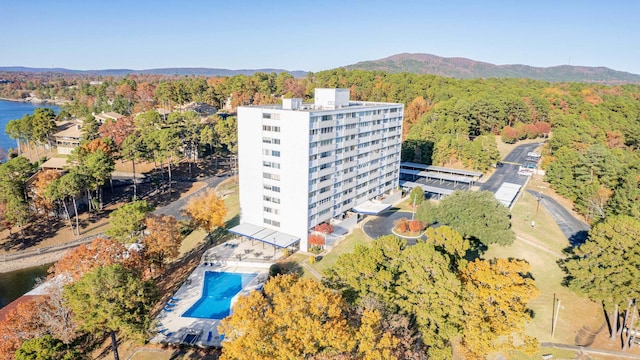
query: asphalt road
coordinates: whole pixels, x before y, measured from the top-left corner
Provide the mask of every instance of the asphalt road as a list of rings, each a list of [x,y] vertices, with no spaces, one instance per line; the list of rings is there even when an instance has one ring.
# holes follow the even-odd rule
[[[519,167],[526,162],[527,153],[533,151],[541,145],[540,143],[532,143],[518,146],[507,155],[503,161],[501,166],[498,166],[496,170],[488,180],[480,186],[480,190],[487,190],[494,193],[497,192],[501,185],[506,182],[517,184],[522,186],[526,183],[528,176],[518,174]]]
[[[519,165],[526,163],[527,153],[532,152],[542,144],[539,143],[519,145],[504,158],[502,166],[498,167],[491,177],[479,188],[482,190],[487,190],[495,193],[504,182],[514,183],[524,186],[529,177],[522,175],[518,175]],[[551,198],[542,196],[540,204],[547,209],[560,228],[563,233],[568,239],[571,246],[576,246],[585,242],[590,228],[589,225],[576,218],[560,204]],[[411,212],[385,212],[364,224],[363,229],[368,236],[374,239],[391,233],[394,221],[402,217],[411,218]],[[526,190],[536,197],[540,196],[538,192],[531,190]],[[429,185],[445,187],[436,181],[430,180],[435,183]],[[448,188],[455,188],[452,183]],[[420,182],[428,183],[431,181],[428,180]]]
[[[568,239],[571,246],[575,246],[583,244],[587,237],[590,226],[576,218],[560,204],[550,197],[546,197],[543,195],[539,203],[547,209],[558,225],[563,233]],[[537,198],[541,195],[539,192],[532,190],[526,190]]]
[[[368,221],[363,225],[363,230],[370,238],[375,239],[390,234],[396,220],[403,218],[411,219],[413,213],[404,211],[393,212],[387,211],[389,212],[384,212],[375,217],[375,218]]]
[[[163,207],[159,208],[154,211],[155,214],[161,214],[173,216],[179,221],[187,218],[182,215],[182,210],[193,197],[201,194],[207,189],[214,188],[220,183],[228,178],[231,174],[231,172],[227,172],[221,176],[212,177],[203,179],[198,179],[198,181],[204,181],[207,185],[203,188],[183,198],[177,200]]]

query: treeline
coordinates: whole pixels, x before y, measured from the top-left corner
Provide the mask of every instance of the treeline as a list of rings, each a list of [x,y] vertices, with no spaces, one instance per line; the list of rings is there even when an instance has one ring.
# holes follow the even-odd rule
[[[180,161],[187,161],[190,177],[192,164],[206,152],[221,154],[235,153],[237,149],[237,134],[235,117],[229,116],[224,119],[214,115],[204,120],[193,111],[175,112],[163,117],[153,109],[134,117],[126,117],[100,125],[90,114],[83,122],[81,145],[75,149],[67,159],[68,169],[63,173],[52,171],[41,171],[36,174],[31,186],[27,187],[26,182],[37,170],[25,157],[16,157],[0,165],[0,173],[8,173],[0,181],[0,215],[3,227],[11,229],[14,225],[23,228],[38,214],[49,214],[53,211],[64,213],[74,234],[80,235],[78,206],[75,199],[85,195],[89,211],[100,211],[103,207],[103,187],[109,183],[117,160],[131,161],[134,178],[136,174],[136,163],[151,162],[164,171],[166,182],[158,182],[158,187],[166,185],[171,192],[173,177],[173,170]],[[8,122],[7,130],[11,136],[27,143],[45,143],[55,128],[52,111],[48,109],[37,109],[35,114]],[[132,198],[137,199],[137,185],[134,180]],[[57,116],[60,121],[65,115],[64,111]],[[75,216],[75,226],[71,221]]]
[[[574,201],[579,212],[592,219],[612,214],[637,214],[638,184],[640,174],[636,150],[640,143],[640,87],[636,85],[611,86],[577,83],[551,83],[540,81],[516,79],[488,79],[458,80],[430,75],[392,74],[371,71],[337,69],[310,74],[303,78],[293,78],[290,74],[258,73],[251,76],[215,77],[209,78],[190,76],[186,77],[134,76],[101,79],[101,83],[90,83],[88,78],[65,79],[34,83],[21,83],[36,89],[56,89],[55,95],[73,101],[64,108],[75,116],[86,116],[92,112],[115,111],[125,114],[144,112],[155,107],[169,108],[192,101],[204,102],[219,108],[227,107],[231,112],[239,105],[278,103],[283,96],[311,99],[315,87],[341,87],[350,89],[353,100],[402,102],[406,105],[404,130],[406,138],[402,154],[403,160],[439,165],[459,166],[484,171],[500,159],[493,136],[501,133],[503,141],[511,143],[521,139],[552,136],[547,147],[543,164],[547,169],[547,180],[563,195]],[[16,83],[0,84],[0,93],[15,92]]]

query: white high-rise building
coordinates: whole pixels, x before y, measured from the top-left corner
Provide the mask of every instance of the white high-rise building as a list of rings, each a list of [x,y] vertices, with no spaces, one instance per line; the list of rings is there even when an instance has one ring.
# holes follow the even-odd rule
[[[277,245],[287,245],[291,239],[300,239],[300,249],[306,250],[310,229],[333,218],[340,218],[353,208],[398,188],[403,117],[403,105],[396,103],[349,101],[349,89],[315,89],[315,100],[313,104],[302,103],[301,99],[284,99],[282,105],[246,106],[238,107],[238,151],[241,222],[238,233],[248,235],[248,232],[267,231],[287,239]]]

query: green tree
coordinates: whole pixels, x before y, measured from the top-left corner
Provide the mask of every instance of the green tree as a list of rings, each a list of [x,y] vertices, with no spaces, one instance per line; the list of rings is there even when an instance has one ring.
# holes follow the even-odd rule
[[[374,243],[369,246],[357,245],[352,253],[344,254],[339,257],[335,265],[325,271],[323,280],[328,287],[342,292],[344,299],[351,303],[360,303],[365,296],[370,296],[380,301],[387,309],[396,310],[395,298],[396,288],[396,280],[399,274],[401,263],[400,256],[407,242],[392,235],[388,235],[377,239]]]
[[[415,216],[416,219],[424,222],[428,225],[432,224],[436,222],[436,211],[437,205],[430,201],[425,201],[417,208]]]
[[[76,196],[85,188],[85,177],[77,171],[76,167],[61,177],[54,180],[50,183],[45,192],[47,197],[55,201],[59,201],[69,220],[71,223],[71,218],[66,203],[66,199],[71,198],[74,210],[76,226],[75,233],[73,230],[73,226],[71,226],[74,235],[80,235],[79,218],[78,210],[76,200]]]
[[[137,200],[122,206],[112,212],[109,216],[111,226],[105,233],[123,243],[133,242],[144,228],[145,220],[147,213],[153,210],[147,203],[145,200]]]
[[[124,159],[131,160],[132,164],[133,178],[133,200],[135,201],[137,198],[137,189],[136,170],[135,166],[136,160],[140,160],[145,157],[146,149],[145,144],[139,133],[135,133],[125,138],[121,146],[121,155]]]
[[[442,200],[437,208],[436,217],[439,223],[448,225],[460,233],[463,237],[474,239],[485,245],[495,244],[502,245],[507,245],[512,243],[515,239],[515,235],[510,225],[510,214],[508,209],[495,199],[493,193],[486,191],[475,192],[471,191],[457,191]]]
[[[128,337],[139,340],[144,339],[144,334],[150,323],[149,312],[157,294],[153,283],[141,281],[134,273],[121,265],[112,265],[104,267],[99,267],[83,276],[78,282],[65,286],[63,295],[67,305],[71,308],[79,325],[80,329],[93,333],[110,333],[115,360],[119,360],[116,338],[117,330]]]
[[[31,214],[26,200],[27,196],[25,186],[25,182],[34,173],[34,166],[25,157],[16,157],[0,165],[0,203],[4,204],[5,208],[3,216],[4,221],[12,226],[15,225],[21,228],[29,222]]]
[[[425,200],[424,191],[420,186],[415,186],[411,191],[409,195],[409,202],[415,211]]]
[[[421,334],[423,342],[428,346],[429,359],[452,359],[451,341],[458,335],[462,326],[462,302],[463,294],[460,281],[456,272],[452,271],[451,259],[436,250],[434,246],[420,240],[416,245],[405,249],[400,258],[401,267],[397,283],[398,304],[402,311],[412,315]]]
[[[214,147],[218,144],[216,136],[212,127],[208,125],[205,125],[200,132],[200,138],[199,140],[201,144],[208,145],[209,147],[210,153],[212,157],[214,154]]]
[[[237,154],[238,149],[237,148],[237,118],[233,116],[229,116],[224,119],[222,119],[216,123],[214,127],[219,139],[221,144],[225,145],[228,151],[233,154]]]
[[[75,350],[70,348],[60,340],[56,339],[49,335],[44,335],[44,336],[27,340],[26,340],[16,352],[15,357],[16,360],[67,360],[82,359],[87,358]]]
[[[90,115],[86,116],[82,124],[81,130],[82,136],[82,140],[86,141],[90,141],[95,139],[99,137],[99,129],[100,125],[97,121],[94,116],[90,114]]]
[[[604,303],[608,307],[614,306],[613,315],[609,318],[612,320],[611,333],[612,340],[618,329],[618,309],[620,304],[626,302],[630,299],[640,299],[640,292],[635,284],[640,272],[640,220],[626,216],[609,216],[602,222],[595,225],[590,232],[586,242],[573,250],[573,255],[563,261],[561,265],[567,274],[565,282],[572,289],[587,296],[592,300]]]
[[[111,154],[106,153],[102,150],[96,150],[85,156],[80,166],[80,171],[86,175],[90,188],[96,192],[99,203],[97,209],[101,211],[103,204],[102,187],[104,186],[107,180],[111,179],[111,176],[115,168],[115,162]]]

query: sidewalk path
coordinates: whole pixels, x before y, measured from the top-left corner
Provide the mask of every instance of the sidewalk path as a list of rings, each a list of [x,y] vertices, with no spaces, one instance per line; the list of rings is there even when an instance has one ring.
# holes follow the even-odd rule
[[[607,350],[601,349],[597,349],[586,347],[556,343],[543,342],[539,344],[541,348],[552,348],[565,349],[579,351],[585,353],[595,354],[600,355],[610,356],[614,357],[618,359],[640,359],[640,355],[635,354],[631,354],[627,352]]]

